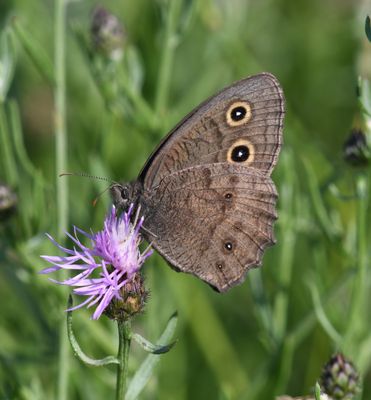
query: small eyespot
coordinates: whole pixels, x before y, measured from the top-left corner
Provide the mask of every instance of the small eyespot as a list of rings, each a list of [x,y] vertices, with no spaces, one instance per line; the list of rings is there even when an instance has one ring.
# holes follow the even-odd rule
[[[228,251],[232,251],[233,247],[233,246],[231,242],[225,242],[225,243],[224,245],[226,250]]]
[[[217,266],[217,267],[220,271],[223,267],[223,265],[219,263],[215,265]]]
[[[230,200],[232,197],[232,193],[228,193],[230,192],[226,193],[224,197],[226,198],[224,199]]]
[[[232,103],[229,107],[226,114],[226,120],[228,125],[234,127],[234,126],[238,126],[246,123],[250,120],[252,115],[251,108],[250,104],[246,102],[242,101],[239,101]]]
[[[252,143],[245,139],[241,139],[234,142],[229,149],[227,155],[227,161],[232,162],[230,163],[250,164],[254,161],[254,147]]]

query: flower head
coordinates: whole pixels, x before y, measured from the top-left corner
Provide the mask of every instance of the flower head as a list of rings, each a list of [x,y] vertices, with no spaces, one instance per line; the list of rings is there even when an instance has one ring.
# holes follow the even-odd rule
[[[350,360],[340,353],[335,353],[326,364],[323,369],[321,377],[322,384],[321,385],[322,389],[333,399],[346,400],[350,400],[356,397],[357,394],[360,390],[360,380],[358,372]]]
[[[125,293],[125,286],[132,282],[145,260],[152,254],[152,250],[148,248],[143,252],[139,251],[140,238],[139,231],[143,223],[143,217],[138,222],[138,212],[132,225],[131,218],[133,210],[132,205],[128,211],[117,217],[115,207],[113,207],[106,217],[103,230],[89,234],[74,226],[74,236],[69,233],[65,233],[73,242],[75,246],[71,249],[66,248],[57,243],[51,236],[47,234],[48,238],[60,249],[65,252],[68,256],[40,256],[53,265],[43,270],[44,274],[61,270],[74,270],[79,272],[74,277],[61,281],[51,280],[57,283],[74,287],[73,293],[83,296],[87,296],[86,300],[70,310],[76,309],[86,305],[89,307],[98,304],[92,318],[97,320],[113,300],[123,300],[123,293]],[[91,239],[91,247],[85,247],[78,238],[77,233]]]

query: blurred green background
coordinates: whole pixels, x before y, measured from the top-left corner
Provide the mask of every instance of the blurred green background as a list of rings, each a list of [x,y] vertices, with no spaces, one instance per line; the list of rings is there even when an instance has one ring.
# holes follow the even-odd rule
[[[273,177],[280,193],[276,229],[277,244],[266,252],[262,268],[251,271],[244,283],[225,294],[216,293],[194,277],[173,272],[158,255],[150,258],[145,267],[150,297],[145,313],[135,320],[133,329],[154,342],[159,337],[173,311],[178,310],[177,345],[161,361],[139,399],[273,399],[280,394],[309,395],[324,365],[334,351],[341,350],[357,365],[364,382],[363,399],[370,398],[371,323],[367,306],[370,300],[370,241],[369,168],[352,166],[343,160],[343,145],[353,127],[370,134],[370,118],[363,108],[371,96],[366,82],[371,76],[371,48],[364,31],[366,14],[371,12],[371,1],[331,0],[202,0],[169,0],[103,1],[99,4],[118,17],[126,33],[117,37],[113,45],[123,48],[123,58],[116,60],[111,53],[93,46],[89,31],[96,1],[67,1],[66,14],[65,56],[59,58],[61,42],[56,36],[57,0],[1,0],[0,23],[2,34],[0,73],[1,104],[0,123],[0,180],[13,188],[19,198],[16,213],[0,222],[0,399],[63,399],[61,377],[69,377],[66,399],[98,399],[114,397],[115,369],[85,367],[67,348],[69,362],[61,362],[59,349],[67,293],[37,273],[46,266],[39,254],[58,254],[44,236],[45,231],[60,237],[61,226],[99,230],[110,200],[106,192],[94,208],[91,201],[109,184],[76,177],[58,178],[57,152],[55,126],[61,115],[55,100],[64,83],[57,79],[65,62],[67,158],[66,171],[83,172],[122,181],[134,179],[153,148],[174,124],[204,99],[237,79],[264,71],[272,72],[281,82],[287,102],[283,151]],[[74,331],[86,354],[98,358],[117,352],[116,326],[106,318],[91,322],[90,311],[80,310],[74,313]],[[130,374],[134,373],[147,354],[133,344],[130,357]],[[68,197],[67,207],[61,211],[64,196]]]

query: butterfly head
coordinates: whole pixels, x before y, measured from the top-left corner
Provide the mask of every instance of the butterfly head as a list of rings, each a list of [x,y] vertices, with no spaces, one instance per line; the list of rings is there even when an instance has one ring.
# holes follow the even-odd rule
[[[113,202],[115,206],[118,210],[126,212],[129,208],[132,203],[136,204],[138,199],[138,189],[136,183],[127,183],[123,184],[117,183],[113,183],[110,187],[110,192]]]
[[[127,211],[129,207],[131,202],[130,189],[130,184],[125,184],[113,183],[110,188],[110,192],[113,202],[115,206],[118,210]]]

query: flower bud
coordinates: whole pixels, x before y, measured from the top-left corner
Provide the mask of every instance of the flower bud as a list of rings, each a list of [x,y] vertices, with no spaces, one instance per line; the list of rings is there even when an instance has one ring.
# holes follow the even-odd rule
[[[371,155],[371,150],[367,143],[366,136],[362,130],[358,129],[352,129],[349,136],[345,142],[343,147],[344,157],[347,162],[352,165],[357,166],[366,166],[369,162]]]
[[[6,220],[9,217],[14,213],[16,208],[17,202],[17,198],[14,192],[8,186],[3,183],[0,183],[0,221]]]
[[[126,35],[122,25],[117,17],[109,12],[105,8],[97,6],[93,12],[91,24],[91,37],[93,48],[109,59],[116,61],[120,60],[123,55],[123,49],[125,42]]]
[[[327,393],[333,400],[352,400],[359,391],[359,378],[358,373],[353,364],[340,353],[336,353],[331,358],[325,366],[324,366],[321,377],[321,387],[325,393]]]

